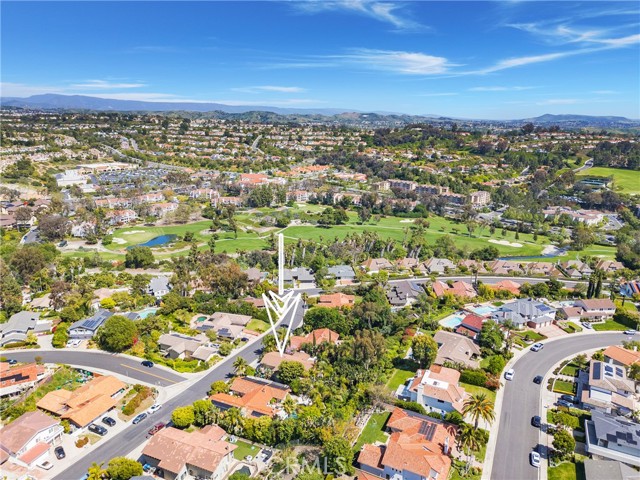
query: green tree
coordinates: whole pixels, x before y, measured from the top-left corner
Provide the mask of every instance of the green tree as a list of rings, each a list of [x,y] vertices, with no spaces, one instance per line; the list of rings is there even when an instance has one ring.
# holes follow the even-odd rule
[[[482,328],[478,336],[478,342],[480,346],[496,352],[501,350],[503,343],[503,334],[498,323],[492,320],[489,320],[483,323]]]
[[[147,247],[140,246],[136,246],[127,250],[125,258],[125,266],[128,268],[147,268],[151,266],[155,261],[151,248]]]
[[[343,312],[337,309],[324,307],[315,307],[308,310],[305,315],[304,321],[306,325],[313,329],[324,328],[328,328],[343,336],[348,335],[351,330],[351,326],[350,322]]]
[[[283,361],[278,368],[277,372],[277,376],[280,381],[288,385],[293,381],[301,377],[305,374],[305,370],[303,365],[299,362],[295,361]]]
[[[142,475],[143,471],[142,465],[137,461],[124,457],[115,457],[109,461],[106,471],[109,476],[110,480],[128,480],[135,476]]]
[[[2,308],[7,314],[9,316],[22,310],[22,292],[19,284],[2,259],[0,259],[0,304]]]
[[[479,421],[481,419],[488,423],[494,422],[495,417],[494,406],[484,393],[477,393],[479,394],[472,395],[464,402],[462,411],[463,415],[469,415],[474,421],[474,425],[477,430]]]
[[[216,409],[212,402],[206,399],[202,399],[200,400],[196,400],[193,404],[194,420],[194,424],[200,427],[214,423],[213,422],[215,417]]]
[[[194,407],[190,405],[187,406],[179,407],[174,410],[171,417],[173,424],[178,428],[187,428],[195,422],[195,418]]]
[[[234,360],[233,364],[235,372],[236,375],[240,376],[244,376],[247,368],[249,366],[247,362],[243,357],[239,356]]]
[[[435,359],[437,355],[438,347],[437,342],[429,335],[423,334],[421,335],[417,335],[413,338],[412,345],[412,355],[414,360],[419,364],[421,368],[429,368],[432,363]]]
[[[495,355],[490,357],[489,358],[488,363],[485,369],[490,373],[496,375],[501,373],[504,368],[506,364],[506,360],[500,355]]]
[[[554,438],[552,444],[554,448],[558,453],[561,458],[566,458],[571,455],[575,451],[576,443],[572,435],[567,430],[561,429],[554,434]]]
[[[103,462],[99,463],[93,462],[91,466],[88,470],[88,475],[87,480],[102,480],[104,475],[106,474],[106,470],[102,469]]]
[[[229,386],[227,383],[222,380],[220,380],[213,382],[210,387],[209,394],[209,395],[213,395],[217,393],[228,393],[229,391]]]
[[[345,474],[349,475],[353,473],[353,466],[352,466],[354,454],[353,450],[349,442],[346,438],[339,436],[333,436],[323,443],[323,456],[326,460],[327,470],[336,474]]]
[[[121,352],[131,347],[134,343],[138,334],[135,322],[121,315],[113,315],[105,321],[102,327],[99,329],[97,337],[98,343],[102,349],[113,352]]]
[[[456,438],[459,449],[465,453],[467,457],[467,469],[469,468],[470,464],[471,451],[479,451],[481,447],[481,439],[479,430],[468,424],[463,424],[460,429]]]

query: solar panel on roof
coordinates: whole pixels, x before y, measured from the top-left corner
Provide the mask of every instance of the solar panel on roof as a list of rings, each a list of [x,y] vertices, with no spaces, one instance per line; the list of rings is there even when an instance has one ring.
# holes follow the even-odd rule
[[[594,363],[593,366],[593,378],[596,379],[600,379],[601,377],[601,364],[599,363]]]
[[[428,422],[423,422],[420,427],[419,432],[419,433],[424,435],[427,440],[431,441],[433,438],[436,428],[436,424]]]

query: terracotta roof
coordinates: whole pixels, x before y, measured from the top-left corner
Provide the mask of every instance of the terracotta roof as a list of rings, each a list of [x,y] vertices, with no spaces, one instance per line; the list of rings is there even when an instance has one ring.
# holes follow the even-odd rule
[[[234,395],[223,393],[218,393],[209,397],[214,403],[226,405],[229,407],[235,407],[245,411],[247,415],[260,416],[264,415],[273,416],[275,412],[272,406],[272,400],[283,401],[290,390],[287,388],[275,388],[260,381],[254,381],[245,377],[236,377],[230,386],[230,390]]]
[[[143,449],[142,454],[159,461],[158,468],[177,474],[187,465],[191,465],[209,472],[214,472],[218,467],[226,455],[231,453],[238,447],[221,439],[227,434],[218,426],[207,426],[198,431],[188,432],[171,427],[163,429],[154,435]]]
[[[325,342],[336,344],[339,339],[339,334],[327,328],[323,328],[314,330],[305,336],[291,336],[289,347],[292,350],[299,350],[302,346],[302,345],[307,343],[319,345]]]
[[[62,389],[47,393],[37,404],[38,408],[49,411],[71,421],[81,427],[86,426],[102,414],[114,407],[119,401],[112,397],[118,392],[126,388],[126,384],[112,376],[101,376],[95,378],[73,392]]]
[[[475,314],[469,314],[463,318],[461,325],[470,329],[475,330],[479,332],[482,328],[485,318],[479,316]]]
[[[495,284],[491,287],[496,290],[503,290],[508,291],[517,296],[520,292],[520,285],[512,280],[503,280]]]
[[[18,458],[23,462],[28,465],[32,463],[37,460],[49,450],[50,446],[48,443],[40,442],[35,445],[35,446],[28,450],[22,455]]]
[[[640,362],[640,352],[626,349],[619,346],[609,346],[603,353],[605,357],[608,357],[618,362],[623,365],[629,366],[635,363]]]
[[[39,411],[32,411],[23,414],[14,421],[0,430],[0,449],[7,451],[13,454],[18,452],[38,433],[59,424],[59,422],[51,417]]]
[[[446,283],[438,280],[432,283],[432,288],[437,297],[439,297],[448,293],[460,297],[474,298],[477,294],[472,285],[468,283],[463,281],[459,281],[453,282],[451,287]]]
[[[312,368],[314,363],[309,355],[304,352],[295,352],[292,354],[285,354],[281,356],[279,352],[276,351],[265,354],[260,363],[273,369],[277,369],[283,361],[296,361],[302,364],[307,371]]]
[[[466,393],[464,389],[458,385],[460,373],[456,370],[438,365],[432,365],[429,370],[418,370],[414,379],[408,389],[417,393],[420,386],[422,389],[423,395],[450,403],[457,411],[461,411]]]
[[[615,310],[616,308],[615,303],[610,299],[583,299],[576,302],[576,305],[581,306],[586,310]]]
[[[318,306],[333,308],[339,308],[347,306],[353,306],[355,301],[355,296],[344,294],[340,292],[332,294],[326,295],[322,295],[319,297]]]
[[[34,363],[11,366],[6,362],[0,362],[0,388],[7,387],[18,384],[38,381],[37,380],[38,375],[44,373],[45,369],[43,365],[38,365]]]

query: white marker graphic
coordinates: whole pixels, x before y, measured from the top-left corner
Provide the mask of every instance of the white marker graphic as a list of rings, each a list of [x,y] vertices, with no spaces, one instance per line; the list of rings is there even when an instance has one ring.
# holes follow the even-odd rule
[[[298,306],[301,296],[292,290],[284,294],[284,238],[282,232],[278,236],[278,294],[271,292],[262,294],[271,327],[271,331],[275,339],[278,351],[283,357],[291,331],[294,318],[292,314],[284,339],[280,340],[275,327],[291,312],[295,312]]]

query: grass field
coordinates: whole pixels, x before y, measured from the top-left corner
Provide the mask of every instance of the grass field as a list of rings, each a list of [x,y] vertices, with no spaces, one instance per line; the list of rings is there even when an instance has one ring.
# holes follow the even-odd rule
[[[461,382],[460,381],[460,386],[470,395],[476,395],[474,394],[484,393],[488,399],[495,403],[496,397],[496,392],[483,387],[473,385]]]
[[[393,374],[390,379],[387,383],[387,387],[393,391],[397,390],[398,387],[406,382],[410,378],[412,378],[415,374],[415,372],[407,370],[395,369]]]
[[[560,374],[561,374],[569,376],[577,376],[578,369],[578,365],[575,364],[570,362],[566,365],[560,370]]]
[[[554,467],[548,468],[548,480],[585,480],[584,466],[583,463],[576,463],[566,462]]]
[[[585,256],[597,257],[607,259],[614,259],[616,254],[616,247],[611,246],[593,245],[579,251],[568,251],[563,255],[555,257],[549,261],[562,261],[579,259]]]
[[[614,185],[614,190],[629,194],[640,194],[640,171],[602,167],[593,167],[578,173],[578,176],[582,176],[609,177],[613,177]]]
[[[259,452],[259,448],[250,444],[250,443],[241,440],[237,440],[235,444],[238,448],[233,451],[234,458],[237,460],[242,460],[248,455],[255,457],[258,452]]]
[[[247,324],[246,329],[251,330],[261,333],[265,332],[269,327],[269,324],[261,320],[257,319],[253,319]]]
[[[572,382],[556,379],[553,386],[553,391],[557,393],[573,395],[576,391],[576,384]]]
[[[388,435],[383,432],[383,428],[390,415],[390,412],[373,413],[364,429],[362,431],[354,447],[354,451],[359,451],[364,444],[370,444],[378,441],[383,443],[386,442]]]

